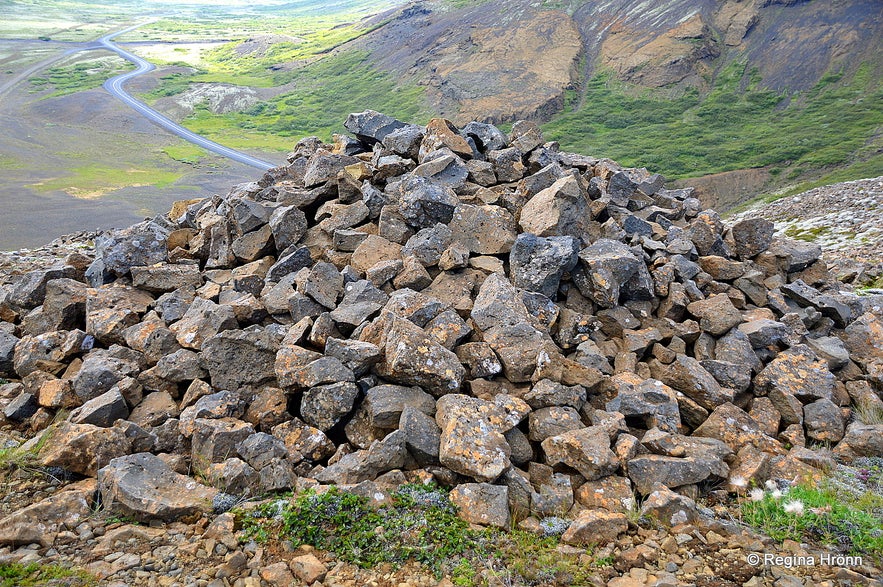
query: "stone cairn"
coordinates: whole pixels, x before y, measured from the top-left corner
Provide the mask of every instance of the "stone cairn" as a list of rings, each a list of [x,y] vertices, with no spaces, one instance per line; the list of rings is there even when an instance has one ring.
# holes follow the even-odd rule
[[[856,408],[883,411],[883,327],[878,300],[839,292],[814,244],[774,237],[770,221],[750,218],[728,227],[686,189],[666,190],[662,176],[601,159],[563,152],[530,122],[517,122],[508,136],[492,125],[472,122],[460,129],[440,118],[420,127],[368,110],[351,115],[332,146],[310,137],[299,142],[284,165],[221,196],[175,203],[170,213],[96,238],[94,259],[72,254],[62,265],[25,274],[0,292],[0,376],[11,381],[0,387],[0,406],[9,421],[42,432],[21,448],[36,450],[39,463],[67,475],[97,478],[104,506],[139,519],[178,520],[223,507],[226,499],[335,483],[372,496],[402,482],[433,480],[449,487],[463,517],[485,525],[530,527],[551,516],[570,518],[564,540],[575,543],[611,539],[625,531],[637,498],[666,525],[692,520],[702,512],[692,499],[710,489],[739,492],[770,479],[816,479],[838,459],[883,455],[883,425],[856,420]]]

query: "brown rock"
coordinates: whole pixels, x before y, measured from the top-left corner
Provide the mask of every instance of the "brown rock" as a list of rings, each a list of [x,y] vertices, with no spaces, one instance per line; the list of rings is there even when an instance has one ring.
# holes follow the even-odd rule
[[[569,544],[583,546],[591,544],[606,544],[614,541],[622,534],[628,530],[628,519],[626,514],[598,509],[583,510],[561,537],[562,542]]]

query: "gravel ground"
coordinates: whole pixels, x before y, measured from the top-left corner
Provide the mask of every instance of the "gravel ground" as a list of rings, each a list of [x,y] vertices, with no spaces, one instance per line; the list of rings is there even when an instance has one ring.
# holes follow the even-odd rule
[[[871,281],[883,273],[883,176],[874,178],[847,182],[825,186],[754,207],[729,218],[731,222],[750,217],[761,216],[774,222],[778,234],[815,242],[821,246],[829,266],[839,274],[846,274],[855,270],[854,265],[858,263],[865,265],[864,276],[857,275],[858,285],[863,281]]]

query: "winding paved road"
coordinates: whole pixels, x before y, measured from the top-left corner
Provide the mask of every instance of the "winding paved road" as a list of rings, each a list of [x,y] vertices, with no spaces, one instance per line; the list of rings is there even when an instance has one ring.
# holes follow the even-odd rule
[[[99,39],[99,46],[114,52],[136,65],[137,69],[107,80],[103,85],[106,90],[142,115],[161,127],[184,139],[205,149],[233,160],[265,171],[277,165],[270,163],[236,150],[222,145],[196,134],[155,110],[146,104],[127,93],[123,87],[127,81],[137,76],[153,70],[155,66],[144,59],[117,46],[112,40],[116,36],[135,30],[145,23],[141,23],[107,35]]]

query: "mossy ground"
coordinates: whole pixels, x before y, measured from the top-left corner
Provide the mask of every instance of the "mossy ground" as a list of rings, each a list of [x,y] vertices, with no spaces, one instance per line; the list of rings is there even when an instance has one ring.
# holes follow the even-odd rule
[[[448,576],[456,586],[486,585],[492,579],[500,579],[514,585],[586,585],[589,577],[600,566],[589,550],[579,554],[565,554],[558,550],[558,536],[539,536],[518,530],[475,529],[459,518],[445,491],[433,485],[404,485],[392,496],[392,504],[373,508],[365,498],[334,488],[321,493],[307,491],[299,495],[270,502],[255,510],[237,513],[244,530],[244,538],[264,542],[277,539],[288,541],[294,546],[306,544],[331,552],[340,560],[366,568],[390,565],[395,568],[412,561],[418,562],[438,576]]]
[[[17,563],[8,563],[0,562],[0,587],[49,587],[53,586],[76,587],[89,587],[97,585],[98,581],[96,577],[86,572],[57,565],[40,565],[35,563],[24,565]]]

